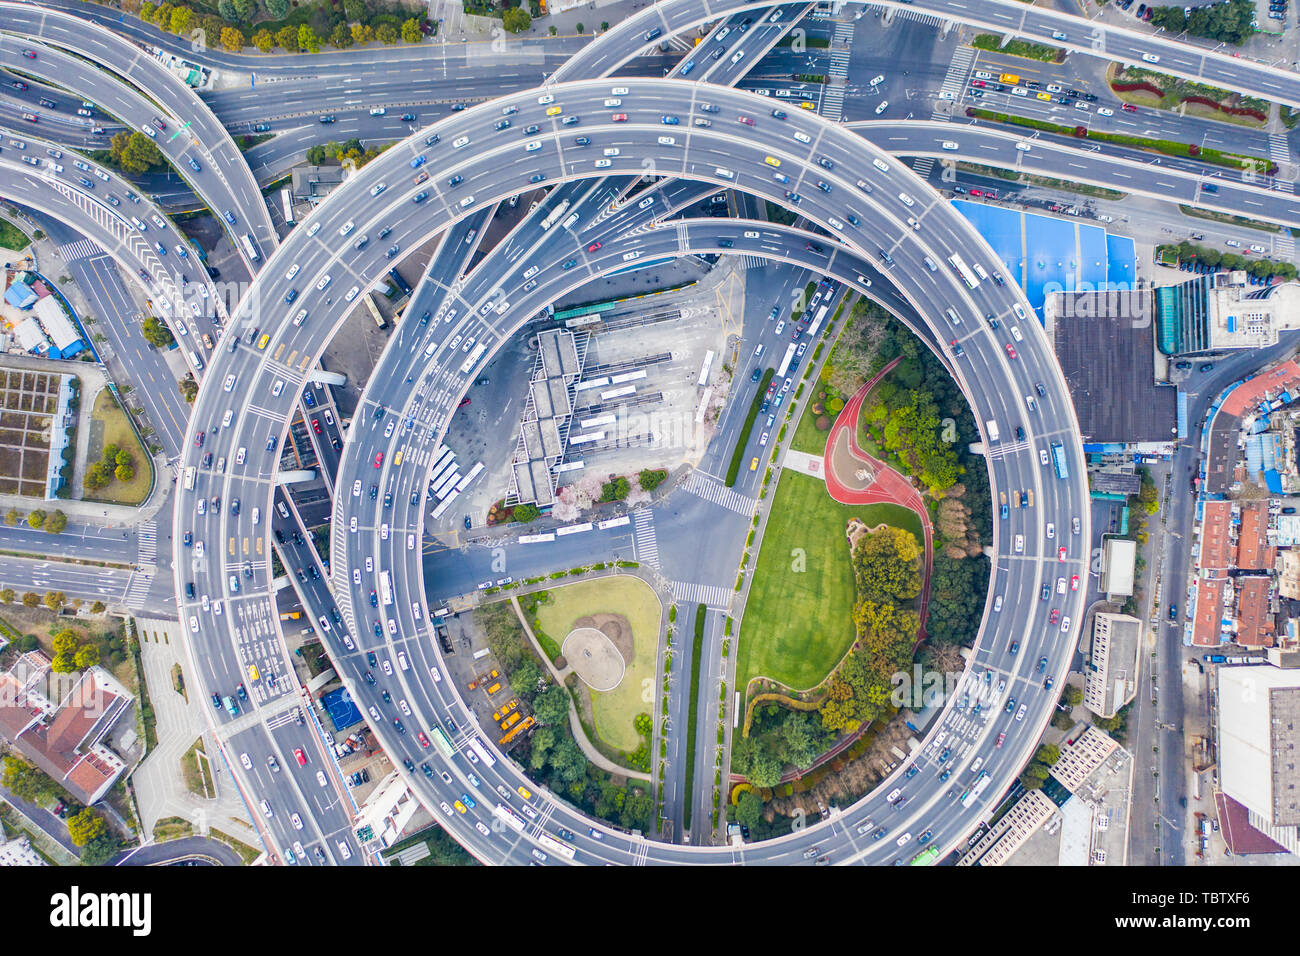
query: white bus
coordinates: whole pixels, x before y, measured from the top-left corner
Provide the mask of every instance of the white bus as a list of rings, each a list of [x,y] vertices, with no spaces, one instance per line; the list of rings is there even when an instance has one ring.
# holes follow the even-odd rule
[[[194,486],[195,476],[196,471],[195,467],[191,466],[185,468],[183,478],[183,488],[186,490],[192,490]]]
[[[240,236],[240,240],[249,259],[255,262],[260,260],[259,254],[250,234],[245,233]]]
[[[386,569],[380,573],[380,589],[382,600],[384,605],[391,605],[393,602],[393,597],[391,572]]]
[[[713,350],[708,350],[703,361],[701,371],[698,380],[697,385],[702,387],[707,384],[715,354]]]
[[[432,518],[436,520],[440,518],[448,509],[451,503],[459,496],[459,492],[454,490],[432,511]]]
[[[281,189],[280,194],[282,202],[284,217],[288,224],[293,225],[295,222],[292,209],[291,196],[291,190],[287,187]]]
[[[503,805],[497,804],[494,810],[495,815],[505,824],[518,832],[523,833],[525,828],[525,823],[516,813]]]
[[[492,766],[496,763],[496,759],[477,737],[471,737],[468,742],[468,745],[487,766]]]
[[[970,807],[982,793],[987,786],[990,779],[987,772],[981,772],[974,785],[963,794],[960,801],[964,807]]]
[[[958,255],[954,254],[947,259],[962,279],[969,289],[975,289],[979,284],[979,279],[975,274]]]
[[[480,343],[474,347],[469,356],[460,368],[461,374],[469,374],[482,357],[486,351],[486,344]]]
[[[539,844],[547,849],[571,860],[575,857],[576,852],[574,848],[544,832],[539,832],[536,837]]]
[[[482,462],[478,462],[467,474],[458,481],[455,487],[457,491],[464,491],[478,476],[484,470],[484,466]]]
[[[785,377],[797,350],[797,344],[791,343],[788,347],[782,362],[779,367],[775,377],[780,378]]]
[[[546,216],[542,223],[543,230],[548,230],[555,225],[569,208],[570,204],[567,199],[558,205],[554,210]]]

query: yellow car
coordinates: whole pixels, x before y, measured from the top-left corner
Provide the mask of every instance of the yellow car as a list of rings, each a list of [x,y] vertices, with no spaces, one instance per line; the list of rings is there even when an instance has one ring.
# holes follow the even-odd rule
[[[258,341],[257,348],[260,350],[264,350],[269,342],[269,334],[262,334]]]
[[[404,450],[398,450],[395,455],[393,462],[393,466],[399,466],[402,462],[404,455]]]
[[[770,166],[778,168],[781,166],[781,161],[773,156],[767,156],[765,159],[765,163]]]
[[[467,812],[467,809],[463,803],[459,800],[455,800],[453,804],[455,808],[459,813],[464,814]]]
[[[525,787],[521,785],[517,787],[517,792],[526,800],[531,798],[531,792]]]
[[[816,106],[813,102],[809,101],[803,101],[799,104],[800,108],[808,110],[815,110]]]
[[[754,457],[751,461],[749,471],[756,471],[759,461],[759,457]]]
[[[1042,101],[1051,102],[1053,98],[1051,94],[1046,92],[1038,92],[1037,95],[1037,99]]]
[[[562,106],[557,105],[549,107],[546,111],[546,116],[552,116],[559,115],[562,111]]]
[[[259,671],[255,664],[248,664],[248,676],[250,681],[255,682],[259,679]]]

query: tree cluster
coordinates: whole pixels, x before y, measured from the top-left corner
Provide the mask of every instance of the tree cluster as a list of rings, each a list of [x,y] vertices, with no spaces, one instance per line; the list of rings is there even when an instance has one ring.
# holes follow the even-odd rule
[[[216,16],[180,5],[125,0],[123,8],[164,31],[184,36],[199,36],[203,42],[237,53],[249,42],[264,53],[278,47],[286,53],[319,52],[326,41],[340,49],[377,39],[386,44],[422,42],[423,38],[421,23],[428,24],[427,18],[401,20],[381,4],[370,5],[362,0],[345,0],[340,14],[336,3],[304,3],[291,15],[291,0],[261,0],[261,11],[257,0],[216,0]]]
[[[1164,28],[1167,33],[1175,35],[1185,31],[1191,35],[1234,45],[1242,45],[1254,32],[1253,22],[1255,5],[1251,0],[1227,0],[1191,10],[1190,15],[1184,13],[1184,8],[1180,6],[1155,7],[1151,22],[1155,26]]]
[[[141,132],[124,130],[111,137],[109,152],[111,161],[124,172],[141,174],[166,167],[166,161],[152,139]]]
[[[101,459],[89,467],[83,480],[84,487],[91,490],[107,487],[115,479],[124,483],[132,480],[134,476],[133,456],[126,450],[110,443],[105,446]]]
[[[1298,273],[1295,264],[1254,257],[1249,257],[1234,253],[1227,253],[1215,248],[1198,246],[1187,240],[1177,244],[1168,244],[1157,247],[1157,255],[1167,261],[1174,257],[1180,262],[1201,262],[1210,268],[1225,271],[1244,271],[1258,278],[1280,277],[1284,281],[1295,279]]]
[[[871,721],[887,710],[893,689],[892,676],[910,661],[920,625],[919,613],[911,606],[921,590],[923,550],[911,533],[892,527],[864,535],[853,550],[852,561],[858,597],[852,614],[858,639],[831,679],[826,696],[819,708],[823,727],[836,733],[853,732],[864,722]]]

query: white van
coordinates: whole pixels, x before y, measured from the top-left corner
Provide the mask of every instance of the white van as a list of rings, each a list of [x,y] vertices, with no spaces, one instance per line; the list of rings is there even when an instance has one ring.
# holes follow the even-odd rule
[[[192,364],[197,370],[201,370],[204,368],[204,364],[200,356],[194,351],[192,350],[188,353]]]
[[[961,324],[961,317],[950,307],[945,309],[945,314],[951,323],[956,324]]]
[[[972,267],[975,273],[983,280],[987,280],[989,277],[987,273],[980,263],[976,262],[972,262]]]
[[[933,272],[937,271],[937,265],[931,257],[928,255],[924,257],[924,261],[929,270]]]
[[[735,176],[734,172],[730,170],[719,167],[715,169],[715,173],[719,176],[730,180],[734,180]]]

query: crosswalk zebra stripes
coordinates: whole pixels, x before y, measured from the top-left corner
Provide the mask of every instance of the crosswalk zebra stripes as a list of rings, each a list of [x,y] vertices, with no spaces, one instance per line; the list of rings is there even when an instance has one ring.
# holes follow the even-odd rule
[[[58,247],[65,262],[70,262],[91,257],[99,253],[99,248],[91,239],[83,238]]]
[[[745,496],[727,487],[716,480],[697,472],[691,472],[681,484],[682,489],[719,505],[738,514],[752,515],[755,509],[754,499]]]
[[[852,21],[836,21],[832,41],[829,64],[827,72],[827,83],[824,89],[819,108],[820,114],[837,123],[843,118],[843,104],[850,60],[850,47],[854,33]]]
[[[940,26],[943,22],[943,18],[939,16],[909,9],[904,10],[894,9],[891,11],[885,8],[880,8],[893,16],[892,18],[899,19],[912,20],[935,26]]]
[[[988,457],[993,460],[1001,459],[1029,448],[1030,446],[1028,441],[1015,441],[1004,443],[994,443],[988,452]]]
[[[732,589],[720,586],[705,585],[688,582],[670,582],[670,590],[678,601],[703,604],[709,607],[724,609],[729,608],[736,592]]]
[[[923,180],[927,180],[932,172],[935,162],[934,157],[915,157],[912,162],[913,171]]]
[[[143,610],[154,576],[153,569],[146,570],[142,569],[132,572],[124,597],[124,603],[129,607]]]
[[[932,111],[931,120],[949,122],[954,117],[951,111],[938,109],[938,104],[950,101],[954,102],[960,98],[965,88],[971,66],[977,53],[972,47],[959,46],[955,51],[943,83],[940,88],[939,98],[936,102],[936,108]],[[933,159],[928,162],[933,166]]]
[[[642,508],[633,513],[634,533],[634,551],[636,560],[657,570],[660,568],[660,564],[655,531],[653,524],[653,513],[648,509]]]
[[[152,519],[142,523],[137,529],[137,563],[141,569],[156,569],[157,557],[156,553],[157,535],[157,529],[156,522]]]
[[[1285,232],[1274,235],[1274,255],[1281,259],[1290,260],[1294,257],[1295,251],[1295,241],[1289,232]]]

